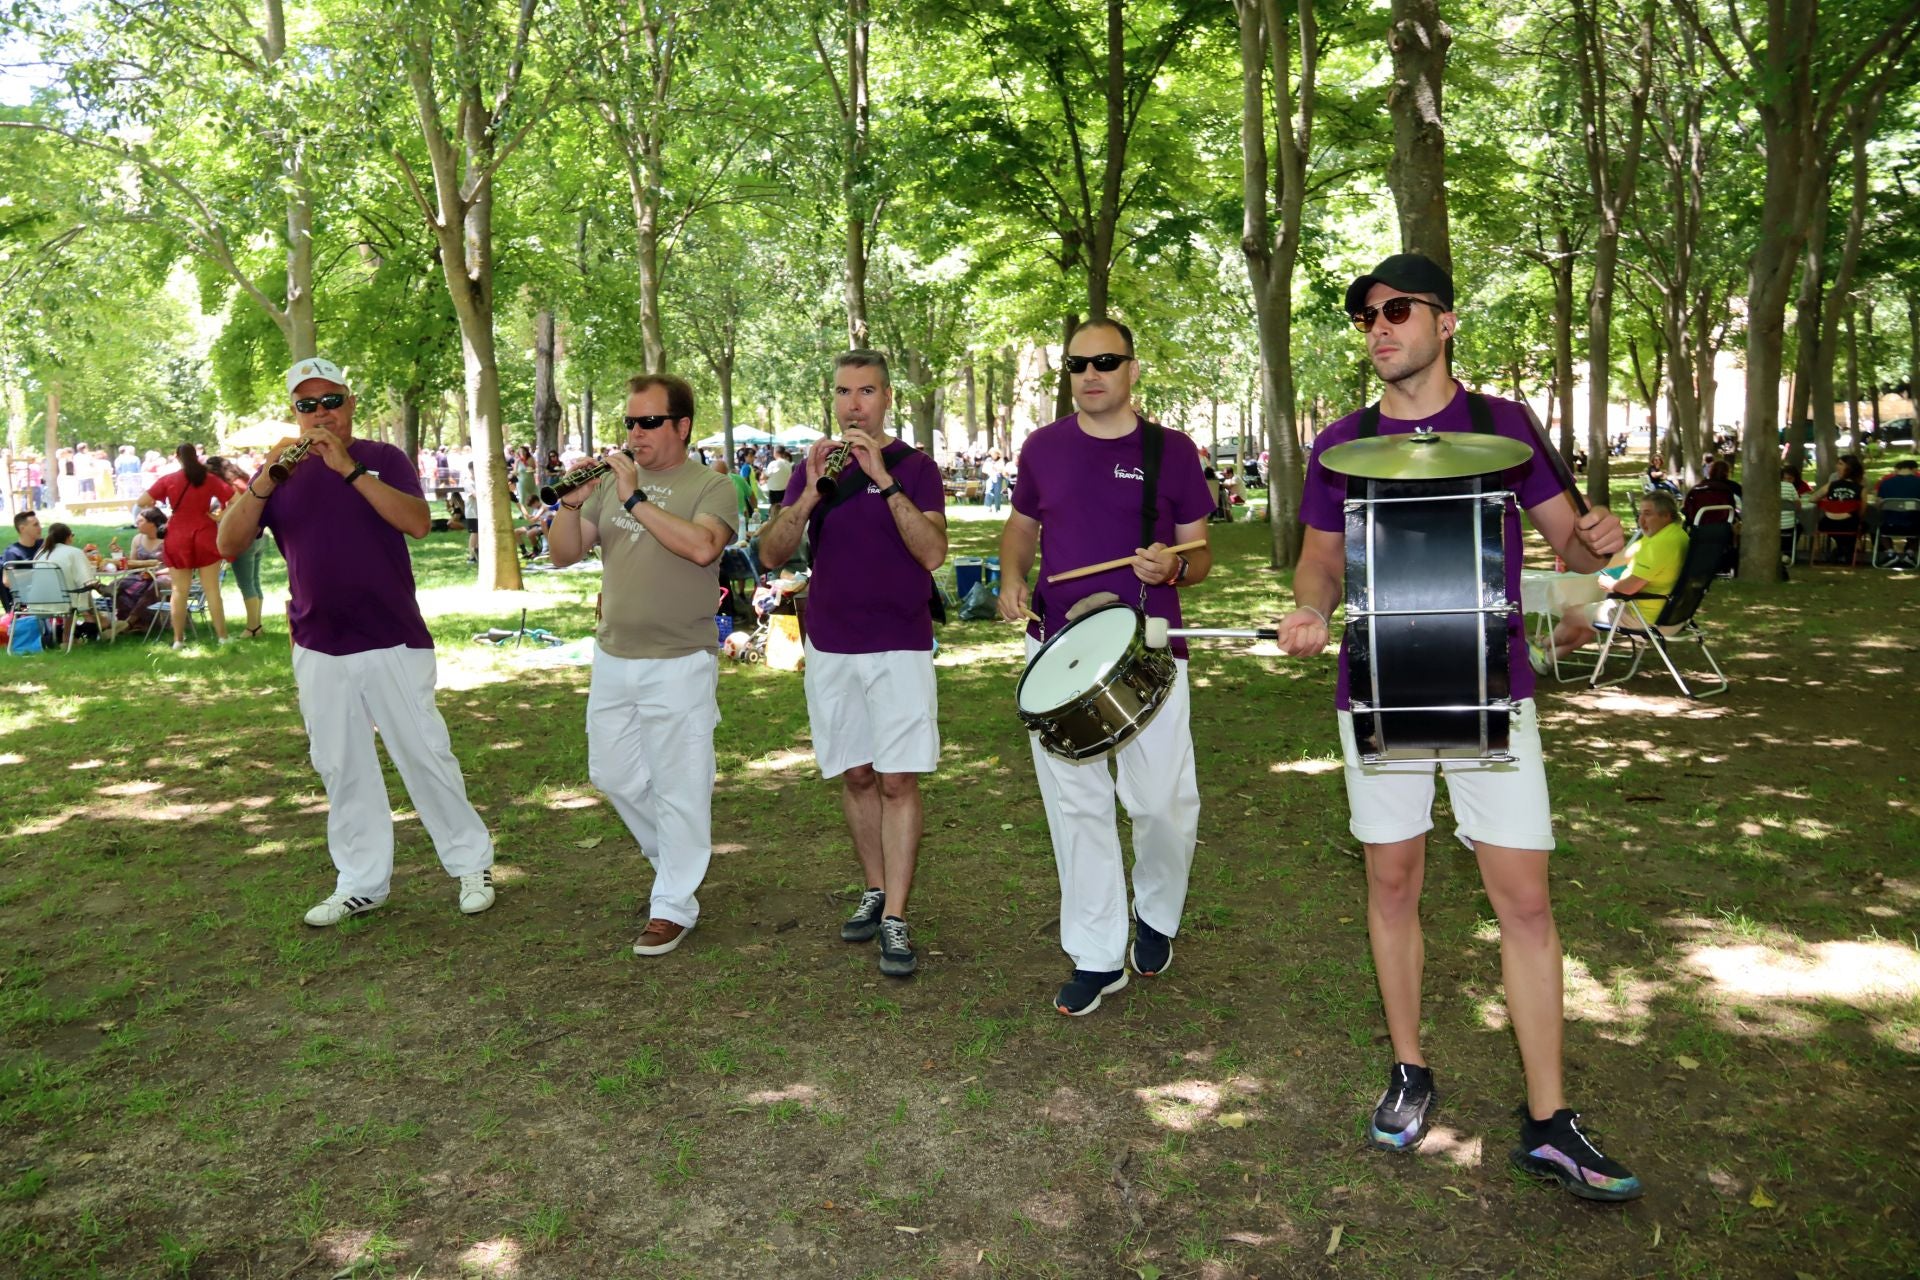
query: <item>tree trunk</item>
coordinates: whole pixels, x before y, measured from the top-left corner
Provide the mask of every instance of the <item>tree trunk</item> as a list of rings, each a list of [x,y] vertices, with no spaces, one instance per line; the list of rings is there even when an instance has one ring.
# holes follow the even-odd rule
[[[1817,179],[1822,193],[1813,206],[1822,211],[1807,231],[1795,308],[1796,366],[1791,388],[1787,464],[1804,468],[1809,444],[1806,433],[1818,420],[1814,403],[1823,342],[1822,317],[1824,313],[1825,253],[1828,219],[1825,212],[1830,204],[1829,173]]]
[[[534,328],[535,348],[535,380],[533,409],[534,447],[537,471],[544,468],[548,451],[557,447],[558,429],[562,415],[560,399],[555,379],[556,326],[554,312],[548,307],[536,312]]]
[[[594,402],[592,385],[590,379],[582,389],[580,411],[580,449],[589,455],[593,453]]]
[[[64,499],[58,457],[59,443],[60,393],[57,383],[48,386],[46,390],[47,406],[44,427],[44,450],[43,473],[46,478],[46,486],[53,499],[53,505],[59,505]]]
[[[737,456],[734,435],[735,426],[734,409],[734,359],[730,352],[720,354],[712,363],[721,396],[722,431],[728,466],[732,469]]]
[[[1907,312],[1909,324],[1909,339],[1907,393],[1911,411],[1920,413],[1920,291],[1907,295]]]
[[[1857,450],[1861,447],[1859,400],[1859,371],[1857,322],[1858,302],[1857,297],[1849,297],[1845,318],[1847,352],[1846,375],[1847,403],[1847,416],[1851,448]]]
[[[1574,19],[1584,141],[1596,220],[1595,263],[1589,310],[1589,450],[1588,495],[1591,505],[1603,507],[1610,503],[1610,470],[1607,447],[1612,312],[1622,226],[1634,197],[1651,82],[1652,5],[1643,8],[1635,54],[1637,73],[1630,103],[1627,139],[1615,150],[1607,99],[1613,81],[1607,67],[1607,45],[1595,12],[1582,0],[1575,0]]]
[[[843,270],[844,298],[850,347],[869,347],[870,331],[866,295],[866,283],[868,260],[869,198],[863,188],[869,176],[870,120],[869,77],[870,21],[868,0],[847,0],[847,29],[844,72],[845,86],[839,97],[842,132],[841,195],[846,220]],[[821,48],[821,56],[832,76],[830,62]]]
[[[288,243],[286,253],[286,319],[285,332],[291,364],[318,355],[318,349],[313,286],[313,208],[306,161],[304,140],[295,140],[288,157]]]
[[[417,459],[421,446],[421,426],[420,401],[421,389],[417,384],[404,389],[401,395],[400,439],[399,446],[407,455],[410,461]]]
[[[1555,381],[1559,404],[1560,426],[1560,451],[1570,468],[1575,450],[1573,431],[1575,396],[1573,364],[1574,284],[1575,262],[1570,232],[1563,223],[1556,228],[1555,253],[1551,268],[1554,283]],[[1594,454],[1589,448],[1589,469],[1594,465]]]
[[[970,356],[964,365],[965,409],[965,434],[967,451],[972,452],[975,446],[977,419],[977,392],[975,362]]]
[[[1060,420],[1075,411],[1071,395],[1070,380],[1064,361],[1070,342],[1082,319],[1077,313],[1069,312],[1063,317],[1061,346],[1062,362],[1059,368],[1055,399],[1054,418]]]
[[[1441,20],[1438,0],[1392,0],[1388,41],[1393,63],[1393,83],[1387,99],[1393,122],[1394,148],[1387,175],[1398,213],[1403,251],[1422,253],[1452,271],[1445,182],[1445,139],[1442,93],[1447,52],[1453,39],[1451,29]]]
[[[1242,73],[1243,251],[1252,287],[1260,352],[1260,372],[1268,466],[1270,561],[1273,568],[1290,568],[1298,563],[1303,537],[1300,515],[1304,464],[1291,351],[1292,279],[1300,242],[1317,75],[1317,39],[1312,0],[1298,0],[1299,46],[1301,53],[1297,126],[1292,66],[1294,31],[1278,0],[1236,0]],[[1264,120],[1269,95],[1275,106],[1271,131]]]

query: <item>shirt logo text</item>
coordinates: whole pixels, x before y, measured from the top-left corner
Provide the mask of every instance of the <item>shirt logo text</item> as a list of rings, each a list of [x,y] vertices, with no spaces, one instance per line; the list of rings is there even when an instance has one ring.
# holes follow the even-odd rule
[[[1114,471],[1114,479],[1126,479],[1144,482],[1144,469],[1138,467],[1130,468],[1124,467],[1119,464],[1115,464]]]

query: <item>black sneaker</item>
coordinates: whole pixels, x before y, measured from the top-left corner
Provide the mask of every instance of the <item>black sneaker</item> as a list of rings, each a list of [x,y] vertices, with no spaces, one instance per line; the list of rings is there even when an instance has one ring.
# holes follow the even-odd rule
[[[1440,1099],[1430,1069],[1424,1066],[1395,1062],[1390,1069],[1388,1086],[1374,1109],[1369,1126],[1369,1141],[1374,1147],[1394,1151],[1406,1151],[1417,1147],[1427,1134],[1429,1117]]]
[[[881,942],[879,968],[882,974],[893,977],[908,977],[916,970],[917,958],[911,944],[908,922],[898,917],[886,915],[879,925]]]
[[[1645,1190],[1637,1177],[1616,1161],[1602,1154],[1578,1126],[1578,1115],[1563,1107],[1545,1122],[1534,1121],[1522,1108],[1521,1141],[1509,1157],[1513,1168],[1558,1181],[1570,1193],[1588,1199],[1613,1202],[1637,1199]]]
[[[843,940],[853,942],[864,942],[872,939],[879,930],[885,904],[885,891],[878,888],[869,888],[864,891],[853,913],[841,926],[840,935]]]
[[[1084,1016],[1097,1010],[1103,996],[1114,993],[1124,988],[1129,980],[1123,968],[1113,971],[1098,972],[1075,969],[1070,980],[1061,987],[1055,998],[1055,1007],[1058,1012],[1070,1016]]]
[[[1136,918],[1136,936],[1130,951],[1130,958],[1134,971],[1144,977],[1160,975],[1170,969],[1172,958],[1172,940],[1142,920]]]

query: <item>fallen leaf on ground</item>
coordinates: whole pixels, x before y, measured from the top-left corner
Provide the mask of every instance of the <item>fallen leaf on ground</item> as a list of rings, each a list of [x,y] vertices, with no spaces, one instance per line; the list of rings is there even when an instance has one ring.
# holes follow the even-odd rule
[[[1325,1256],[1332,1256],[1339,1249],[1344,1229],[1343,1224],[1335,1224],[1332,1230],[1328,1244],[1325,1250]]]
[[[1452,1185],[1444,1185],[1442,1189],[1451,1192],[1461,1199],[1471,1199],[1466,1193],[1457,1187]]]
[[[898,1232],[913,1235],[917,1235],[921,1233],[923,1229],[918,1227],[902,1225],[897,1225],[893,1228]]]
[[[576,847],[583,849],[591,849],[597,847],[602,841],[604,837],[594,836],[580,840],[576,842]]]
[[[1675,1060],[1682,1069],[1690,1071],[1698,1069],[1701,1065],[1699,1061],[1686,1055],[1678,1055]]]
[[[1767,1209],[1776,1207],[1777,1202],[1769,1196],[1763,1187],[1757,1185],[1749,1199],[1749,1204],[1756,1209]]]

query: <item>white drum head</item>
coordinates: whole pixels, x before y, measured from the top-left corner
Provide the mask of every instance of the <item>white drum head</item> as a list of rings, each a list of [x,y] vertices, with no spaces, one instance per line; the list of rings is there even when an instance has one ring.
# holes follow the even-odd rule
[[[1126,654],[1136,635],[1137,615],[1128,607],[1108,607],[1088,614],[1050,640],[1046,648],[1036,656],[1019,686],[1019,710],[1040,715],[1071,703],[1105,680],[1110,671]]]

